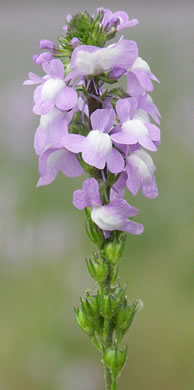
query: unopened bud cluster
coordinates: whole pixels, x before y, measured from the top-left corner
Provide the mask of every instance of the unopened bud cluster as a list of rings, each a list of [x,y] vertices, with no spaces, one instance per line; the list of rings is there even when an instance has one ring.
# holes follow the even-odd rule
[[[126,288],[121,288],[118,276],[118,264],[124,249],[126,235],[120,232],[115,232],[106,240],[104,240],[103,246],[91,224],[90,230],[88,234],[94,238],[92,241],[95,243],[98,249],[91,258],[86,260],[89,273],[93,280],[98,283],[98,288],[95,294],[91,294],[87,291],[84,299],[81,298],[81,307],[75,309],[76,317],[79,326],[90,338],[95,345],[102,353],[103,361],[106,368],[110,370],[114,378],[116,378],[126,363],[127,347],[122,347],[121,344],[123,338],[132,323],[139,306],[139,301],[135,300],[129,305],[126,295]],[[86,214],[88,224],[90,221],[90,215]]]

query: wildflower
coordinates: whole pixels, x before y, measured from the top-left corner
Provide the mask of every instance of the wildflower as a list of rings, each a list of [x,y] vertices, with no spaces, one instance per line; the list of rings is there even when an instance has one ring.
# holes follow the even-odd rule
[[[58,147],[63,146],[61,141],[63,136],[67,133],[68,126],[67,125],[67,120],[66,113],[54,107],[47,113],[49,114],[41,115],[40,120],[40,124],[36,131],[35,135],[34,144],[36,154],[40,155],[46,149],[49,147]]]
[[[99,12],[103,12],[104,14],[104,16],[101,23],[104,29],[108,27],[111,28],[111,26],[115,26],[116,30],[119,31],[125,28],[132,27],[138,24],[140,22],[136,19],[129,20],[129,17],[126,12],[122,11],[118,11],[114,13],[111,10],[102,8],[98,8],[97,11]]]
[[[111,231],[118,230],[128,232],[134,234],[141,234],[143,231],[143,225],[134,222],[128,219],[130,217],[134,217],[139,212],[136,208],[131,206],[123,199],[112,200],[111,202],[106,205],[102,205],[102,203],[99,192],[98,183],[94,178],[90,178],[85,180],[82,187],[82,190],[78,190],[74,192],[73,199],[73,203],[75,207],[81,210],[87,207],[91,207],[91,218],[102,230],[107,231]]]
[[[137,24],[137,19],[130,20],[126,12],[122,11],[113,12],[109,9],[97,8],[97,15],[91,16],[87,11],[74,15],[67,15],[63,35],[58,38],[59,42],[58,46],[48,39],[40,40],[40,49],[46,51],[33,56],[34,63],[42,66],[45,75],[41,77],[31,72],[24,85],[36,85],[33,112],[40,116],[34,139],[34,149],[39,158],[39,169],[40,177],[36,186],[43,186],[52,183],[59,172],[68,177],[76,177],[86,173],[89,177],[82,183],[82,188],[73,192],[73,205],[80,210],[85,210],[86,220],[86,231],[91,242],[97,247],[91,259],[86,260],[89,273],[98,285],[96,292],[93,296],[86,290],[86,300],[81,299],[81,309],[75,308],[77,321],[80,327],[90,338],[97,348],[101,351],[106,374],[106,388],[116,389],[116,381],[126,361],[127,348],[121,348],[120,344],[124,335],[129,328],[140,305],[137,300],[129,305],[126,295],[126,287],[122,288],[118,276],[118,265],[123,254],[127,233],[139,235],[144,231],[143,225],[132,220],[139,212],[124,199],[126,188],[135,196],[140,190],[145,197],[155,198],[158,194],[155,176],[156,166],[147,151],[156,151],[160,141],[160,112],[149,94],[154,88],[154,81],[159,82],[147,63],[139,55],[136,42],[121,37],[116,43],[105,46],[108,41],[114,38],[117,32]],[[128,81],[126,90],[122,89],[117,83],[124,75]],[[152,118],[157,125],[151,123]]]
[[[108,133],[110,132],[115,121],[115,113],[113,109],[97,109],[90,117],[92,129],[86,137],[78,135],[69,135],[69,137],[64,137],[63,144],[67,149],[75,153],[81,152],[83,160],[88,164],[95,167],[99,169],[104,169],[106,163],[109,170],[113,173],[117,173],[122,171],[124,167],[124,160],[121,154],[118,150],[113,147],[111,137]]]
[[[127,174],[126,186],[132,193],[135,196],[140,188],[141,188],[143,195],[149,198],[154,198],[158,195],[158,191],[155,180],[154,173],[156,169],[153,163],[151,156],[145,151],[142,149],[140,149],[135,151],[128,156],[126,160],[126,165],[125,170]]]
[[[137,110],[137,100],[134,98],[127,98],[125,99],[119,99],[116,105],[116,109],[118,117],[121,123],[121,131],[117,132],[111,136],[112,140],[118,143],[126,145],[132,145],[139,144],[147,149],[152,151],[156,151],[157,149],[155,141],[160,141],[160,131],[158,127],[151,123],[147,114],[144,110],[140,109]]]
[[[78,161],[75,154],[70,152],[64,148],[49,148],[43,152],[40,156],[39,161],[39,166],[40,178],[37,184],[37,187],[49,184],[53,182],[57,175],[60,170],[65,176],[71,177],[75,177],[79,176],[83,174],[83,170]]]
[[[41,85],[37,87],[34,94],[34,98],[35,104],[33,108],[33,113],[40,115],[48,114],[51,109],[55,106],[62,110],[68,110],[73,108],[77,103],[77,92],[73,88],[66,86],[64,79],[64,67],[61,61],[56,59],[52,59],[50,63],[45,61],[42,65],[43,70],[48,74],[42,78],[33,74],[34,73],[29,73],[29,79],[23,83],[26,85],[39,84],[40,82]]]
[[[153,85],[152,80],[159,82],[159,81],[153,73],[152,73],[150,68],[147,62],[140,57],[138,57],[133,64],[130,70],[128,70],[127,75],[127,91],[130,96],[134,96],[136,97],[140,95],[145,92],[149,92],[153,90]]]
[[[124,40],[122,37],[117,43],[110,45],[106,48],[101,48],[93,46],[87,45],[81,45],[75,48],[72,54],[71,61],[71,70],[75,71],[72,73],[72,77],[84,76],[89,75],[95,76],[111,70],[117,67],[118,68],[126,69],[132,66],[138,55],[138,51],[136,43],[133,41]]]

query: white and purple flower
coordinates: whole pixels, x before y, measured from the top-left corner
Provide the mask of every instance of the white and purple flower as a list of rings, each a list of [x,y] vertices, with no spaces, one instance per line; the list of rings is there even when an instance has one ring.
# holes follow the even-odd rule
[[[85,45],[81,45],[75,48],[72,54],[71,61],[71,68],[72,72],[67,76],[66,80],[72,78],[83,77],[89,75],[93,76],[101,74],[112,70],[115,68],[127,69],[132,66],[136,59],[138,55],[138,51],[137,46],[135,41],[124,40],[121,36],[121,39],[117,43],[110,45],[106,48],[100,48],[95,46]]]
[[[40,41],[40,49],[46,49],[50,51],[52,53],[46,52],[42,52],[44,53],[38,54],[33,56],[33,62],[38,65],[43,64],[45,62],[50,62],[53,58],[52,54],[54,53],[55,47],[54,43],[52,41],[44,39]]]
[[[128,218],[136,216],[139,210],[131,206],[123,199],[117,199],[110,201],[110,203],[106,205],[102,205],[98,186],[98,182],[93,178],[89,178],[84,181],[82,188],[82,190],[78,190],[74,192],[73,197],[73,203],[75,207],[81,210],[87,207],[91,207],[91,218],[96,224],[99,228],[106,232],[110,232],[116,230],[127,232],[134,234],[141,234],[143,231],[143,225],[132,221]]]
[[[36,89],[34,94],[34,98],[35,104],[33,108],[33,111],[35,114],[42,115],[48,114],[51,109],[55,106],[62,110],[68,110],[73,108],[77,103],[78,98],[77,93],[73,88],[66,86],[64,78],[64,72],[65,72],[63,63],[60,60],[54,59],[49,62],[44,62],[42,65],[43,69],[47,75],[42,78],[38,76],[33,73],[29,73],[29,79],[24,82],[25,85],[41,84]]]
[[[49,148],[44,151],[41,155],[39,159],[39,168],[40,178],[37,184],[37,187],[45,185],[52,183],[56,177],[60,170],[65,176],[72,177],[76,177],[82,175],[84,171],[80,165],[79,161],[77,159],[75,154],[70,152],[64,148]]]
[[[117,100],[116,108],[117,114],[119,119],[121,123],[121,127],[120,131],[116,133],[111,136],[112,140],[118,143],[126,145],[133,145],[138,144],[151,151],[157,151],[156,142],[160,142],[160,130],[155,124],[151,124],[147,113],[142,109],[137,109],[137,100],[134,98],[125,98]]]
[[[132,193],[135,197],[140,188],[144,196],[150,198],[154,198],[158,196],[158,191],[154,175],[156,168],[150,155],[143,149],[139,149],[130,154],[126,159],[126,164],[125,171],[127,174],[126,182],[126,186]]]
[[[97,10],[98,12],[103,11],[104,15],[102,22],[103,29],[107,28],[107,25],[109,29],[110,28],[113,26],[115,26],[117,30],[118,31],[119,31],[125,28],[132,27],[138,24],[140,22],[136,19],[129,20],[129,17],[127,13],[123,11],[118,11],[114,13],[109,9],[99,8]]]
[[[137,97],[141,95],[142,93],[147,92],[153,91],[153,85],[152,80],[159,82],[159,81],[156,77],[151,71],[151,70],[147,62],[140,57],[137,57],[130,70],[128,70],[127,75],[127,91],[130,96],[134,96]]]
[[[111,173],[118,173],[122,171],[124,167],[124,159],[122,155],[118,150],[114,148],[112,142],[111,137],[109,134],[112,128],[115,121],[115,113],[113,109],[97,109],[90,117],[92,129],[86,137],[80,135],[76,135],[70,134],[69,137],[64,136],[63,144],[66,148],[74,153],[82,153],[82,157],[85,162],[90,165],[95,167],[100,170],[104,169],[106,164]]]

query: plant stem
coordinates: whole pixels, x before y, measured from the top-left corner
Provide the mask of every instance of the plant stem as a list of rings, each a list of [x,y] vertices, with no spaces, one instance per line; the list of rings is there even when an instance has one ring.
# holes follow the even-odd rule
[[[117,381],[116,377],[113,377],[112,380],[112,385],[111,390],[117,390]]]
[[[108,368],[104,367],[105,379],[105,387],[106,385],[105,389],[108,390],[112,390],[111,383],[112,381],[112,377],[111,372]]]

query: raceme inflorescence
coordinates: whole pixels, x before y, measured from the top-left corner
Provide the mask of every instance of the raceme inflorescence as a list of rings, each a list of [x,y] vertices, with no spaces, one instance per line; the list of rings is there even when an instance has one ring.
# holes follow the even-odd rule
[[[69,177],[76,177],[86,173],[88,177],[83,181],[82,188],[73,193],[73,205],[80,210],[85,210],[87,232],[90,239],[95,245],[96,249],[92,257],[86,260],[89,273],[97,284],[95,293],[86,292],[85,298],[81,300],[81,307],[75,309],[78,324],[101,352],[105,370],[106,390],[116,390],[118,377],[126,361],[127,347],[121,345],[123,337],[129,328],[137,311],[142,305],[141,301],[133,300],[129,305],[126,294],[126,287],[122,288],[118,276],[118,265],[123,252],[127,233],[138,235],[143,232],[143,225],[132,220],[139,211],[124,199],[126,187],[134,197],[140,190],[145,197],[154,198],[159,194],[154,175],[156,168],[149,152],[155,152],[160,142],[160,114],[149,93],[153,91],[153,81],[159,82],[151,70],[147,62],[140,57],[136,42],[125,39],[122,35],[115,43],[107,44],[119,31],[139,24],[137,19],[130,20],[124,11],[113,12],[108,9],[98,8],[96,15],[91,16],[88,12],[79,13],[74,16],[70,15],[66,16],[66,24],[63,28],[64,34],[59,37],[57,45],[48,40],[40,40],[40,48],[44,52],[33,56],[34,63],[41,66],[44,73],[42,77],[29,72],[29,79],[24,82],[25,85],[35,85],[33,112],[40,117],[40,122],[35,134],[34,145],[35,151],[39,158],[39,169],[40,177],[36,186],[47,185],[54,181],[59,171]],[[121,88],[120,79],[125,79],[126,88]]]

